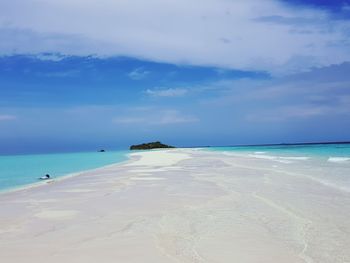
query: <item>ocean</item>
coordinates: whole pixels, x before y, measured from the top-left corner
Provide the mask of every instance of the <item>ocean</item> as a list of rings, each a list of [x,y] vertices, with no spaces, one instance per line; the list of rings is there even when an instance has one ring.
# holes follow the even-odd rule
[[[262,159],[270,160],[280,165],[289,165],[288,170],[300,173],[308,173],[304,176],[310,176],[324,184],[334,185],[342,189],[348,189],[350,192],[350,144],[314,144],[310,145],[285,145],[263,146],[210,147],[203,150],[216,151],[231,155],[242,155]],[[83,171],[98,168],[107,165],[124,161],[128,159],[127,155],[130,151],[113,151],[104,153],[96,152],[68,153],[49,154],[19,155],[0,156],[0,191],[5,191],[22,187],[34,183],[39,182],[38,178],[46,174],[50,174],[52,178],[59,178],[63,176]]]
[[[236,153],[249,154],[259,156],[262,158],[265,157],[269,159],[278,158],[291,158],[295,157],[295,159],[312,159],[312,158],[320,160],[320,159],[331,162],[345,162],[350,161],[350,144],[344,143],[340,143],[338,144],[304,144],[294,145],[290,144],[286,145],[256,146],[243,146],[221,147],[212,147],[206,148],[207,150],[218,151],[222,151],[230,153]]]
[[[225,154],[235,156],[243,156],[252,158],[256,158],[257,162],[266,160],[270,165],[270,169],[277,171],[288,171],[289,175],[293,175],[299,177],[304,177],[310,179],[328,187],[341,191],[350,192],[350,144],[320,144],[298,145],[284,145],[262,146],[223,147],[210,147],[204,149],[211,151],[219,151]]]
[[[128,159],[127,155],[130,151],[112,151],[110,152],[92,152],[70,153],[45,154],[25,155],[16,155],[0,156],[0,191],[4,191],[19,188],[39,181],[38,178],[46,174],[50,174],[53,179],[67,175],[108,165],[124,161]]]

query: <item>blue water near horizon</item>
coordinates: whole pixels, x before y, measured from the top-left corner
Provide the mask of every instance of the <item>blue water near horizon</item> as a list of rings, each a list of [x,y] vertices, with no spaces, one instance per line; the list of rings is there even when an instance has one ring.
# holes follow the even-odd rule
[[[38,178],[48,173],[53,178],[58,178],[66,175],[83,171],[93,169],[127,160],[129,151],[112,151],[110,152],[92,152],[70,153],[44,154],[20,155],[6,155],[0,156],[0,191],[4,191],[26,186],[26,185],[38,182]]]
[[[209,147],[204,149],[212,151],[222,151],[236,153],[264,154],[285,157],[304,157],[331,158],[350,158],[350,144],[346,143],[338,143],[333,144],[295,144],[281,145],[259,146],[243,146],[221,147]]]

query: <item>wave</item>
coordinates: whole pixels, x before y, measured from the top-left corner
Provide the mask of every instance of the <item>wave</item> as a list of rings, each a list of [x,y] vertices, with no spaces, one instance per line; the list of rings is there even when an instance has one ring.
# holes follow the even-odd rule
[[[334,163],[345,162],[350,161],[350,158],[348,157],[329,157],[328,160],[328,162],[336,162]]]
[[[262,159],[272,160],[277,161],[281,163],[292,163],[292,161],[301,161],[308,160],[311,158],[309,157],[302,156],[298,157],[292,156],[288,157],[282,156],[276,156],[270,155],[258,154],[254,153],[256,154],[252,154],[248,155],[251,157]]]
[[[310,158],[311,157],[306,157],[302,156],[304,157],[279,157],[280,159],[291,160],[309,160]]]
[[[275,160],[279,158],[276,156],[267,155],[259,154],[249,154],[248,156],[261,159]]]

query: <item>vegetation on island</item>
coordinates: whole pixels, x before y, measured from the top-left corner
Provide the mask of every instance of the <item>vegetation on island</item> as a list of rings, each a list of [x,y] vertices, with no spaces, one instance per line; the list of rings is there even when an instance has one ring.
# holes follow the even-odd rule
[[[167,145],[162,143],[158,141],[155,142],[145,143],[137,145],[134,145],[130,146],[130,150],[148,150],[152,149],[169,148],[176,148],[173,146]]]

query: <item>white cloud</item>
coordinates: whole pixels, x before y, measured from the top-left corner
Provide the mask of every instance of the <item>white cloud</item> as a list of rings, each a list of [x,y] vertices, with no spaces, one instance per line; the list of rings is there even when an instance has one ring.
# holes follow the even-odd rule
[[[143,79],[149,75],[150,73],[150,71],[145,70],[142,68],[137,68],[135,69],[128,74],[129,78],[133,79],[134,80],[139,80]]]
[[[37,73],[38,75],[47,77],[60,78],[74,77],[78,75],[79,75],[80,71],[78,70],[68,70],[64,71],[60,71],[46,72],[45,73],[41,72]]]
[[[146,93],[147,94],[154,97],[178,97],[186,95],[188,92],[188,90],[184,88],[174,88],[164,89],[160,89],[156,88],[158,89],[148,89],[145,91]]]
[[[61,61],[66,58],[68,57],[66,56],[61,54],[53,53],[41,53],[37,55],[34,57],[43,61],[54,61],[56,62]]]
[[[210,85],[219,92],[213,97],[202,99],[201,103],[208,108],[219,108],[224,109],[243,121],[264,123],[281,122],[287,123],[291,121],[302,121],[307,122],[315,120],[321,122],[321,120],[330,119],[344,121],[349,119],[350,113],[350,75],[345,73],[350,71],[350,63],[345,63],[341,65],[336,65],[325,68],[318,69],[305,73],[263,81],[259,80],[239,80],[223,81]]]
[[[21,53],[56,52],[75,55],[95,54],[101,56],[128,55],[158,61],[180,64],[205,65],[214,65],[219,67],[270,71],[276,74],[302,71],[314,66],[325,66],[350,60],[349,21],[334,18],[324,10],[298,7],[294,8],[277,0],[237,0],[233,1],[221,0],[145,0],[99,0],[1,0],[0,5],[0,54]]]
[[[17,117],[13,115],[9,115],[5,114],[1,115],[0,113],[0,121],[8,121],[15,120]]]

